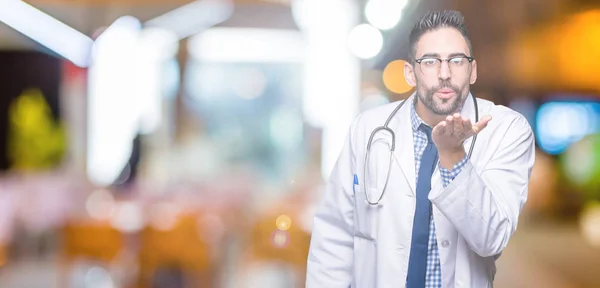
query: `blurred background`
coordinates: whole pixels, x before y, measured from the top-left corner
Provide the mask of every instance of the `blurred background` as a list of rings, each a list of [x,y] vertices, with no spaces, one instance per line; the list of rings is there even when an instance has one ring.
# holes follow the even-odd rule
[[[456,8],[465,15],[480,76],[472,91],[476,96],[516,109],[528,119],[536,134],[536,157],[527,204],[520,220],[518,231],[498,262],[497,287],[600,287],[600,3],[596,0],[516,0],[494,1],[454,0],[137,0],[0,0],[0,287],[303,287],[313,211],[353,118],[363,110],[405,98],[413,91],[404,81],[402,67],[408,52],[408,34],[415,20],[429,10]]]

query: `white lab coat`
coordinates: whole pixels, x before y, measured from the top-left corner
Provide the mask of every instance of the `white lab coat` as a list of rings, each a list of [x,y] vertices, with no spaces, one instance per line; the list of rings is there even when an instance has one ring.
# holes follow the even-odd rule
[[[388,186],[379,204],[374,206],[367,204],[364,193],[366,188],[371,202],[375,201],[384,185],[390,157],[382,144],[391,142],[390,133],[378,133],[373,142],[367,187],[363,186],[366,146],[372,131],[383,124],[399,102],[392,103],[366,111],[357,117],[351,127],[340,155],[329,178],[326,190],[315,215],[308,259],[306,288],[348,288],[405,287],[415,206],[415,164],[410,112],[414,94],[390,122],[389,127],[395,132],[396,140]],[[517,228],[518,217],[526,201],[531,170],[534,163],[534,136],[527,120],[514,110],[478,98],[479,117],[490,114],[493,118],[486,128],[478,135],[472,157],[459,175],[445,189],[437,167],[432,178],[432,189],[429,196],[432,206],[440,257],[443,287],[492,287],[496,271],[495,262]],[[474,106],[469,95],[461,113],[475,121]],[[470,148],[472,138],[464,142],[465,152]],[[354,185],[354,174],[358,175],[359,185]]]

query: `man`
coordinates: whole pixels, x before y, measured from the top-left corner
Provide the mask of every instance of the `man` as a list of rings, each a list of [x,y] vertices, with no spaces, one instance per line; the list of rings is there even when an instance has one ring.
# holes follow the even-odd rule
[[[456,11],[429,12],[414,26],[409,39],[411,49],[408,62],[405,66],[405,78],[417,91],[395,112],[400,103],[393,103],[372,109],[359,115],[350,128],[345,144],[330,177],[325,194],[315,216],[307,268],[307,288],[364,287],[492,287],[496,271],[495,262],[517,228],[518,217],[526,200],[530,174],[534,161],[534,135],[526,119],[515,111],[472,96],[469,89],[477,77],[477,63],[472,57],[472,51],[462,15]],[[374,130],[386,124],[393,134],[384,129]],[[390,147],[396,148],[390,158]]]

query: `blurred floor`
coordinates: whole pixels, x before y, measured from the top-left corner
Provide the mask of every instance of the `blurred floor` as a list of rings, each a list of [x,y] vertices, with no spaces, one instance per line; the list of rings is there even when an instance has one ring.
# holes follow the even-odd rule
[[[522,225],[498,262],[498,271],[494,287],[507,288],[536,287],[555,288],[575,288],[600,287],[600,253],[600,249],[595,249],[585,242],[575,225],[543,224],[530,224]],[[0,287],[19,288],[57,287],[58,269],[55,261],[50,259],[42,261],[27,261],[8,265],[0,271]],[[259,265],[251,270],[252,279],[246,279],[244,287],[255,287],[286,288],[291,287],[293,282],[292,275],[274,264],[265,266]],[[228,278],[231,287],[238,286],[232,283],[240,283]],[[79,270],[75,269],[75,274],[83,274]]]
[[[512,287],[517,288],[526,287],[565,288],[600,287],[600,249],[591,247],[583,238],[576,225],[529,223],[522,224],[506,249],[498,262],[498,271],[495,283],[497,287]]]

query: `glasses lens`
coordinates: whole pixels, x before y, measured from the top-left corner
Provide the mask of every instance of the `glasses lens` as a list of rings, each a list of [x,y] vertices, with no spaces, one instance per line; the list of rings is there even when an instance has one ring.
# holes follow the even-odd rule
[[[442,60],[439,59],[429,58],[422,59],[420,64],[423,74],[427,76],[436,75],[440,72]],[[456,74],[463,74],[468,71],[469,63],[469,59],[462,57],[454,57],[456,58],[451,58],[447,60],[448,64],[448,69],[449,67],[451,73]]]
[[[469,62],[467,58],[462,57],[459,57],[455,58],[450,58],[448,62],[449,66],[453,73],[464,73],[467,71]]]
[[[420,64],[422,72],[426,75],[437,75],[438,71],[439,71],[441,62],[437,59],[431,58],[425,58],[423,59],[422,59]]]

